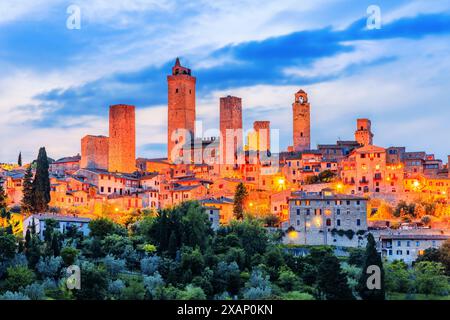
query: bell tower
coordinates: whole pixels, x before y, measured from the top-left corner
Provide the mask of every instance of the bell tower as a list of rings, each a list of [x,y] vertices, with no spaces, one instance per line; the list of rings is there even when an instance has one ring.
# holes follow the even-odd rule
[[[172,74],[167,76],[168,88],[168,141],[167,145],[168,159],[172,163],[172,151],[175,146],[180,143],[184,145],[184,141],[176,136],[181,129],[187,130],[191,135],[191,139],[195,139],[195,117],[196,119],[195,102],[196,78],[191,75],[191,69],[181,66],[179,58],[177,58],[175,64],[172,68]]]
[[[357,119],[357,129],[355,132],[355,140],[362,146],[372,145],[373,143],[373,134],[371,131],[371,121],[368,119]]]
[[[292,105],[293,115],[293,143],[294,151],[302,151],[309,150],[311,146],[310,125],[310,104],[308,101],[308,97],[305,91],[299,90],[295,95],[295,100]]]

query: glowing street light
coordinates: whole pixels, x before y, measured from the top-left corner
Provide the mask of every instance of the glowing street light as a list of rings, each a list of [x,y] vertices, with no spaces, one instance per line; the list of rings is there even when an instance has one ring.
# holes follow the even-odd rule
[[[297,232],[293,230],[289,232],[288,233],[288,237],[290,240],[294,240],[298,238],[298,232]]]

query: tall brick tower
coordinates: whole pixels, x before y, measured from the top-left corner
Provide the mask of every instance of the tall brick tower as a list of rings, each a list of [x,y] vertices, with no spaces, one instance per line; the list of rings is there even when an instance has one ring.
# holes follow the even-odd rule
[[[270,150],[270,121],[255,121],[253,125],[253,128],[256,134],[257,139],[257,146],[256,146],[258,151],[266,151]]]
[[[109,119],[109,148],[108,171],[113,172],[131,173],[136,170],[135,131],[135,106],[119,104],[110,106]]]
[[[196,77],[191,76],[191,69],[181,66],[179,59],[177,57],[175,64],[172,68],[172,75],[167,76],[168,88],[168,150],[167,148],[169,162],[173,160],[171,154],[175,145],[184,142],[179,139],[172,141],[172,134],[176,133],[178,129],[184,129],[190,132],[191,136],[191,140],[195,138],[195,121],[196,117],[195,104]]]
[[[104,136],[99,136],[87,135],[81,139],[81,157],[80,166],[81,168],[98,169],[108,170],[109,144],[109,138]]]
[[[373,134],[371,131],[371,121],[368,119],[357,119],[357,129],[355,132],[355,139],[361,146],[372,145],[373,143]]]
[[[310,131],[310,106],[306,92],[300,89],[295,95],[295,100],[292,105],[293,113],[293,143],[294,151],[300,151],[309,150],[311,145],[310,140],[311,140]]]
[[[450,155],[448,156],[447,157],[447,165],[448,177],[450,180]]]
[[[220,97],[220,131],[221,135],[220,142],[220,146],[221,160],[223,164],[227,163],[227,155],[231,152],[235,153],[233,159],[237,161],[237,156],[236,154],[238,146],[242,146],[242,127],[242,102],[241,98],[232,96],[225,97]],[[230,129],[237,130],[233,136],[228,136],[226,131]],[[227,148],[227,142],[228,144],[232,143],[228,141],[231,137],[233,140],[233,149]]]

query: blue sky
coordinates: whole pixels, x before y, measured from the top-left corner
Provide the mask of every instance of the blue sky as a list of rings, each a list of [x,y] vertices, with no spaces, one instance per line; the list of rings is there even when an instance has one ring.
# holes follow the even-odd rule
[[[0,146],[0,162],[15,161],[20,150],[27,161],[34,158],[39,146],[46,146],[51,157],[56,158],[80,152],[80,138],[86,134],[107,134],[108,105],[119,103],[135,104],[137,108],[137,133],[138,157],[162,157],[165,151],[167,87],[166,77],[176,57],[180,56],[183,64],[191,68],[197,79],[197,113],[206,135],[213,135],[218,125],[219,96],[231,94],[243,97],[244,125],[249,128],[254,120],[270,120],[273,128],[279,130],[282,149],[292,144],[292,128],[291,105],[294,93],[301,88],[308,92],[312,109],[312,143],[331,143],[339,139],[352,139],[357,117],[372,118],[375,144],[382,146],[406,146],[410,151],[423,150],[443,158],[450,153],[448,121],[450,117],[450,5],[448,1],[402,1],[326,0],[306,1],[294,0],[266,1],[256,0],[234,1],[116,0],[67,1],[59,0],[0,0],[0,66],[3,76],[0,80]],[[366,26],[368,5],[378,5],[381,10],[381,30],[368,30]],[[67,7],[72,4],[79,6],[81,14],[81,30],[66,29]]]

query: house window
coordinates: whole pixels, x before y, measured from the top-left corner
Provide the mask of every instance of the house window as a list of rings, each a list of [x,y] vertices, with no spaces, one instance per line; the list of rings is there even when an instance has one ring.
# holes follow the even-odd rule
[[[397,241],[397,246],[400,247],[401,245],[401,241]]]
[[[358,219],[355,221],[357,222],[357,226],[360,226],[361,225],[361,221],[362,220]]]
[[[300,214],[300,209],[298,209],[296,211],[298,217]]]
[[[331,226],[331,219],[326,219],[326,226]]]
[[[337,226],[341,226],[341,222],[340,219],[338,219],[336,220]]]
[[[336,214],[339,215],[340,215],[341,211],[341,209],[337,209],[337,210]]]

